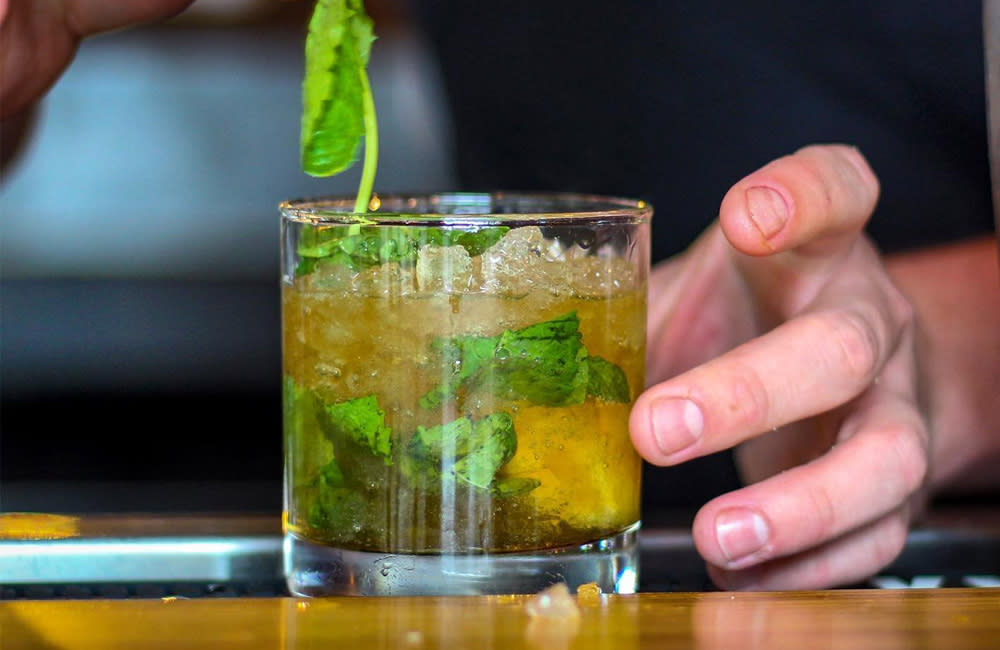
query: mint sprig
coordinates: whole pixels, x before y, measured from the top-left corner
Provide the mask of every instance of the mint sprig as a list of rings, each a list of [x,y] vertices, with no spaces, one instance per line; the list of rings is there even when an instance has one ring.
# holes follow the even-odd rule
[[[348,169],[355,162],[361,138],[365,137],[365,160],[354,210],[357,214],[367,212],[372,191],[377,163],[378,144],[376,116],[367,70],[371,47],[375,37],[371,20],[366,14],[362,0],[318,0],[309,24],[305,50],[305,78],[303,84],[303,111],[301,125],[301,162],[304,172],[314,176],[330,176]]]
[[[630,402],[631,394],[625,374],[620,367],[598,356],[590,356],[583,345],[576,311],[517,330],[506,330],[497,336],[464,336],[436,339],[430,347],[441,355],[441,365],[458,369],[452,376],[421,397],[420,404],[423,408],[432,409],[466,394],[482,391],[504,399],[528,401],[535,404],[550,406],[562,406],[581,403],[589,396],[609,402]]]
[[[447,246],[459,245],[465,248],[471,256],[479,255],[502,238],[510,227],[502,226],[471,227],[467,229],[431,227],[423,228],[386,226],[372,227],[359,226],[356,231],[347,234],[340,228],[307,227],[301,231],[296,251],[301,260],[295,274],[300,276],[314,271],[322,260],[322,265],[341,266],[357,271],[382,264],[393,262],[408,266],[415,264],[420,249],[426,245]]]

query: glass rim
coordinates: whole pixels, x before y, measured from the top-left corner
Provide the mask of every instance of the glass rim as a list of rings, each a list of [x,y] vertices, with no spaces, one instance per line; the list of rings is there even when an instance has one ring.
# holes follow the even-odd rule
[[[624,224],[648,222],[652,218],[653,206],[647,201],[607,195],[563,192],[497,191],[490,192],[443,192],[391,193],[373,196],[372,202],[382,206],[390,202],[404,202],[416,206],[418,201],[425,201],[433,205],[448,199],[467,209],[460,212],[396,211],[357,213],[353,211],[355,198],[346,196],[325,196],[284,200],[278,205],[282,218],[290,221],[314,224],[406,225],[438,224],[471,225],[550,222],[601,221]],[[493,200],[512,199],[566,204],[573,209],[559,210],[518,211],[502,213],[475,210],[475,206],[486,198]]]

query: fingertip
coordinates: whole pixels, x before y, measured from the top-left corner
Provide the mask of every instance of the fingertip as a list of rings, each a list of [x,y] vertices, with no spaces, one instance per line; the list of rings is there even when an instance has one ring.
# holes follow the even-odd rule
[[[751,505],[713,501],[702,508],[695,517],[692,528],[695,544],[701,554],[709,563],[728,571],[745,570],[769,559],[773,554],[773,526],[761,508]]]
[[[713,583],[720,589],[728,591],[755,591],[764,589],[763,583],[764,571],[762,567],[753,567],[737,571],[728,570],[710,563],[706,563],[706,572]]]
[[[782,249],[783,234],[792,216],[794,203],[792,197],[782,187],[749,177],[728,191],[720,207],[719,220],[725,234],[732,246],[744,254],[758,256],[771,254]]]
[[[727,238],[736,250],[751,256],[762,256],[799,247],[823,238],[847,235],[853,236],[862,229],[874,210],[880,191],[878,179],[865,157],[856,147],[842,144],[826,144],[806,146],[792,154],[775,160],[742,179],[727,192],[720,206],[719,219]]]
[[[651,399],[647,391],[638,397],[630,413],[629,420],[629,431],[633,445],[642,458],[655,465],[662,465],[660,453],[653,438],[651,414],[649,403]]]
[[[660,466],[674,465],[689,460],[699,454],[699,446],[705,426],[705,420],[701,407],[691,398],[660,390],[644,393],[637,402],[630,416],[630,431],[634,445],[644,459],[653,464]]]

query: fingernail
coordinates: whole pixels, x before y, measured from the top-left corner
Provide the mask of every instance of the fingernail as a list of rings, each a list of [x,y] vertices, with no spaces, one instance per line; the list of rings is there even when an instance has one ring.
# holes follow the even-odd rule
[[[789,216],[789,210],[782,195],[777,191],[767,187],[759,186],[747,189],[745,193],[749,216],[765,239],[770,239],[783,228]]]
[[[755,510],[741,507],[723,510],[716,517],[716,529],[717,541],[731,569],[750,558],[764,547],[769,538],[769,527],[763,516]]]
[[[690,400],[678,398],[660,398],[651,403],[651,428],[655,442],[663,455],[670,455],[691,446],[700,438],[704,425],[702,413],[698,406]]]

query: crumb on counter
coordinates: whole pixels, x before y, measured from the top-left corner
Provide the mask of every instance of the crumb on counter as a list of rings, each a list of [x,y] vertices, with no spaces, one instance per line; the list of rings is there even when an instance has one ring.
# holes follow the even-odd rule
[[[550,620],[562,620],[579,618],[580,610],[575,600],[570,594],[566,584],[560,582],[549,587],[530,598],[525,605],[526,613],[533,618],[542,618]]]
[[[601,602],[602,591],[596,582],[589,582],[579,586],[576,593],[578,602],[582,604],[597,604]]]

